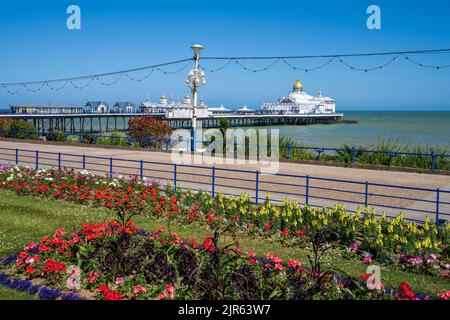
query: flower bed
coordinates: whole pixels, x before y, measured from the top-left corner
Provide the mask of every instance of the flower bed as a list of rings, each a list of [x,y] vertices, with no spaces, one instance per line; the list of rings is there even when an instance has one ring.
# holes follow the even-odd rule
[[[177,221],[184,224],[195,223],[208,226],[212,230],[218,226],[234,227],[253,237],[262,237],[279,241],[290,246],[307,246],[314,234],[321,230],[329,230],[321,241],[340,243],[345,254],[357,256],[366,263],[371,263],[373,259],[385,263],[398,262],[405,270],[433,274],[440,274],[448,278],[450,265],[448,261],[449,254],[450,228],[448,224],[438,227],[427,219],[420,225],[407,221],[400,215],[394,219],[387,218],[384,214],[377,219],[374,211],[369,209],[353,214],[347,212],[343,206],[338,205],[328,209],[313,209],[309,207],[301,207],[297,202],[283,201],[280,206],[273,205],[269,198],[261,205],[252,204],[247,193],[237,197],[226,197],[219,193],[214,199],[206,193],[181,192],[170,186],[163,187],[153,182],[140,181],[135,178],[116,177],[112,179],[83,172],[77,173],[72,171],[43,169],[13,168],[0,168],[0,187],[24,195],[32,195],[55,199],[70,201],[80,204],[104,208],[117,214],[120,222],[124,224],[135,215],[143,215],[168,222]]]
[[[305,268],[301,261],[291,260],[286,261],[272,254],[259,258],[252,252],[244,252],[235,245],[221,246],[221,236],[228,231],[216,229],[213,236],[200,243],[196,240],[184,241],[175,233],[167,232],[162,228],[150,234],[137,227],[130,221],[124,226],[116,220],[105,223],[85,224],[77,231],[69,234],[60,228],[51,236],[45,237],[24,247],[22,251],[3,260],[0,276],[0,285],[37,295],[40,299],[92,299],[111,300],[134,299],[144,300],[151,299],[312,299],[406,299],[410,300],[431,299],[429,295],[418,295],[412,292],[407,283],[403,283],[398,290],[369,290],[365,282],[372,275],[364,275],[357,279],[346,276],[332,270],[324,270],[315,267]],[[446,300],[448,292],[443,292],[439,297]]]

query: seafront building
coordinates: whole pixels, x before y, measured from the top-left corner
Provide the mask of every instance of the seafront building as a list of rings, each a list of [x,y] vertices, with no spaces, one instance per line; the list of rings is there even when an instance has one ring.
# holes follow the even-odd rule
[[[335,113],[336,108],[336,104],[335,100],[329,97],[323,96],[320,91],[317,96],[312,96],[303,90],[303,85],[298,79],[293,86],[293,90],[283,97],[278,100],[278,102],[272,103],[263,103],[260,110],[272,113],[283,114],[324,114]]]

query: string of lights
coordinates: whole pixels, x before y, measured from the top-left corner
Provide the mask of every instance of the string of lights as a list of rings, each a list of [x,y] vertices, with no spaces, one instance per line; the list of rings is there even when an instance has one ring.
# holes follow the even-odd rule
[[[297,67],[293,65],[286,61],[286,59],[281,59],[282,62],[287,65],[294,70],[300,70],[306,72],[310,71],[314,71],[322,68],[333,62],[333,61],[337,58],[333,57],[326,62],[316,67],[306,69],[304,68]]]
[[[115,84],[124,76],[128,77],[131,80],[140,82],[146,79],[156,70],[166,75],[176,74],[186,69],[187,67],[193,59],[189,58],[187,59],[179,60],[155,65],[105,73],[82,76],[74,77],[45,80],[21,82],[9,83],[0,83],[0,88],[5,89],[7,93],[12,95],[17,94],[23,89],[33,93],[37,92],[46,87],[50,88],[53,91],[60,91],[69,83],[76,89],[83,89],[92,84],[95,80],[104,86],[111,86]],[[137,79],[129,76],[129,74],[145,70],[151,70],[141,79]],[[162,67],[178,64],[185,63],[182,67],[174,71],[168,71],[161,68]],[[102,80],[103,78],[117,76],[115,80],[109,82]],[[59,86],[52,86],[53,83],[63,83]],[[87,80],[87,82],[80,85],[78,82]],[[32,87],[37,85],[37,88]]]
[[[201,68],[210,72],[215,72],[223,70],[234,63],[244,70],[255,73],[269,70],[279,63],[283,63],[293,70],[298,70],[308,72],[321,69],[336,61],[342,64],[351,70],[366,72],[380,70],[402,57],[407,61],[420,67],[438,70],[450,67],[450,64],[442,65],[432,65],[419,62],[410,56],[440,54],[446,54],[450,53],[450,49],[432,49],[428,50],[401,51],[383,52],[353,53],[325,55],[274,56],[247,56],[225,57],[200,57],[200,61],[227,60],[224,64],[216,68],[209,68],[202,63]],[[46,87],[53,91],[59,91],[66,87],[69,82],[75,89],[84,89],[90,85],[95,81],[99,82],[102,86],[111,86],[118,83],[124,76],[132,81],[141,82],[147,79],[155,70],[165,75],[171,75],[179,73],[186,69],[194,60],[193,58],[185,59],[137,68],[104,73],[74,77],[45,80],[8,83],[0,83],[0,88],[5,89],[8,94],[18,94],[22,89],[35,93]],[[393,56],[383,64],[373,67],[362,67],[356,66],[348,62],[348,59],[354,57],[373,57],[376,56]],[[298,67],[289,61],[296,59],[325,59],[325,62],[315,67]],[[252,68],[242,62],[251,60],[272,60],[269,64],[261,68]],[[180,68],[173,71],[164,70],[163,67],[174,65],[183,64]],[[147,74],[141,78],[131,76],[131,74],[143,71],[149,70]],[[108,82],[104,79],[112,76],[118,76],[113,80]],[[63,83],[58,86],[53,86],[54,83]],[[87,80],[83,85],[79,83]]]

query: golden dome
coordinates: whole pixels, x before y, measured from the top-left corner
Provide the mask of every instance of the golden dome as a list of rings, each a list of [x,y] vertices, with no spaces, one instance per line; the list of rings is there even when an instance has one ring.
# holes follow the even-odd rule
[[[293,87],[294,92],[296,90],[303,90],[303,86],[299,79],[297,79]]]
[[[166,99],[166,97],[167,96],[163,95],[159,98],[162,99]]]
[[[190,95],[188,94],[187,94],[183,97],[186,99],[190,99]]]

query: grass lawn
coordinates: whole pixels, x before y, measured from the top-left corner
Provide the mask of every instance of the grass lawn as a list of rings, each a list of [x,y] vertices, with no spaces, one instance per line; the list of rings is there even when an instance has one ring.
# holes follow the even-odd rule
[[[44,236],[53,234],[57,228],[64,228],[69,232],[73,231],[83,223],[107,221],[115,217],[102,210],[77,205],[67,202],[49,201],[39,198],[18,196],[8,192],[0,191],[0,258],[18,251],[31,241],[37,241]],[[382,268],[382,281],[386,287],[396,288],[402,282],[409,282],[413,291],[436,295],[442,291],[450,289],[450,279],[404,272],[400,270],[394,270],[390,268]],[[308,251],[298,248],[290,248],[268,240],[254,239],[241,235],[239,241],[240,247],[245,250],[254,250],[259,256],[271,252],[283,258],[297,259],[307,263],[306,255]],[[358,260],[346,259],[336,254],[328,264],[335,269],[341,269],[350,275],[357,276],[365,273],[367,266]],[[173,224],[170,231],[176,231],[182,238],[187,239],[194,237],[200,240],[211,234],[207,228],[194,225]],[[153,231],[162,226],[166,226],[164,222],[136,216],[135,220],[138,225],[149,231]],[[5,288],[0,288],[0,299],[25,299],[30,297]]]

